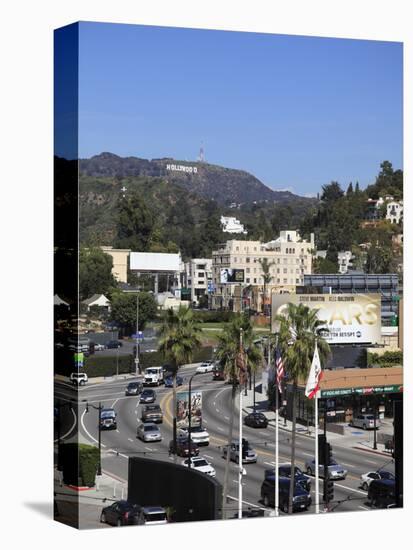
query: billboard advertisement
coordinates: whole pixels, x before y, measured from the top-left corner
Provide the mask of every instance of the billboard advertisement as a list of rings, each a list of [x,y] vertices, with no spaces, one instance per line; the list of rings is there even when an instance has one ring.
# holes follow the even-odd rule
[[[220,270],[220,284],[235,283],[244,283],[244,270],[242,269],[224,268]]]
[[[381,298],[379,294],[282,294],[278,295],[272,294],[272,332],[277,332],[279,323],[275,320],[275,316],[284,314],[288,303],[303,304],[310,308],[318,310],[318,318],[325,323],[324,327],[329,331],[324,337],[329,344],[343,344],[366,343],[373,344],[381,342]]]
[[[189,392],[179,392],[177,395],[177,427],[179,428],[188,426],[189,406]],[[202,391],[191,391],[191,426],[197,426],[201,425],[202,417]]]

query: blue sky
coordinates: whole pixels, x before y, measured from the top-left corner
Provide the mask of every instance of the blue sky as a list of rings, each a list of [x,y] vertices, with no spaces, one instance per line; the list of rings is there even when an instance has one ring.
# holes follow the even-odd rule
[[[247,170],[273,189],[288,188],[301,195],[316,194],[324,184],[336,179],[345,187],[351,181],[359,181],[362,187],[374,181],[383,160],[390,160],[395,168],[402,168],[402,47],[400,43],[151,27],[111,24],[81,23],[79,57],[79,153],[82,158],[108,151],[124,156],[147,158],[173,157],[184,160],[196,160],[202,142],[207,162]]]

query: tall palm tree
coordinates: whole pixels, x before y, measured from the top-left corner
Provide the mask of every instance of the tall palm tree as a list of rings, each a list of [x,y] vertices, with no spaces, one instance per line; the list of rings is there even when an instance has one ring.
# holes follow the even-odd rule
[[[241,392],[243,388],[238,384],[240,372],[239,371],[239,357],[241,352],[247,371],[253,372],[261,365],[262,357],[260,348],[254,343],[253,328],[252,324],[248,316],[244,314],[240,314],[235,317],[224,328],[222,334],[218,335],[218,344],[216,356],[224,370],[226,375],[232,384],[230,417],[228,435],[228,449],[231,444],[233,439],[233,433],[235,409],[235,401],[237,390],[238,385]],[[225,469],[223,490],[222,513],[223,520],[225,511],[228,489],[228,483],[230,459],[230,453],[227,451]],[[242,349],[240,349],[240,336],[242,332]]]
[[[274,261],[270,262],[269,262],[268,258],[260,258],[259,261],[262,270],[263,286],[262,312],[265,313],[265,309],[266,291],[267,285],[271,283],[271,281],[273,278],[270,274],[270,269],[275,263]]]
[[[289,378],[292,382],[292,426],[291,449],[291,472],[295,471],[296,436],[297,394],[298,383],[306,380],[310,369],[316,342],[318,347],[320,360],[323,365],[330,352],[329,344],[319,335],[320,328],[324,323],[318,319],[318,313],[316,309],[312,309],[302,304],[297,305],[289,303],[285,315],[278,315],[275,320],[279,322],[278,343],[286,368]],[[294,487],[293,476],[290,481],[288,512],[292,514],[292,507]]]
[[[173,430],[174,452],[174,461],[177,461],[176,449],[177,429],[177,421],[176,416],[177,410],[176,379],[180,366],[192,361],[194,351],[202,345],[199,336],[201,329],[197,326],[192,309],[186,307],[180,306],[176,312],[171,307],[166,311],[160,331],[159,351],[162,352],[169,362],[172,368],[173,384]]]

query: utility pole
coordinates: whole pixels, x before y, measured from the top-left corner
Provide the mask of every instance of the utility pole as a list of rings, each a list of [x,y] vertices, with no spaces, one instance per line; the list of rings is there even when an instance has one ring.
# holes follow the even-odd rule
[[[136,377],[140,372],[139,357],[139,292],[137,293],[136,312],[136,342],[135,363],[135,373]]]
[[[324,466],[323,467],[323,478],[324,476],[323,485],[324,489],[323,494],[324,503],[325,507],[325,511],[328,511],[327,487],[328,481],[328,465],[327,438],[326,430],[327,422],[327,399],[324,399],[324,424],[323,428],[324,434],[323,457]]]

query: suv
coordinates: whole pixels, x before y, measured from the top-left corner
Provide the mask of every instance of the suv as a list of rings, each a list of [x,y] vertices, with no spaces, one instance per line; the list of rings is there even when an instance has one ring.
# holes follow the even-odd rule
[[[71,373],[70,378],[70,380],[72,384],[77,386],[81,386],[85,385],[88,381],[88,377],[86,373],[78,372],[74,373]]]
[[[396,504],[395,491],[395,480],[389,479],[380,479],[371,481],[368,491],[368,499],[370,502],[372,507],[379,508],[386,508],[391,505]]]
[[[176,452],[177,456],[184,457],[189,457],[189,439],[186,437],[178,437],[176,441]],[[197,445],[191,440],[190,451],[191,449],[191,456],[198,456],[200,451]],[[172,439],[169,444],[169,454],[174,454],[174,442]]]
[[[100,427],[102,430],[105,429],[117,429],[117,425],[116,414],[115,410],[111,408],[105,408],[107,409],[102,409],[100,415]]]
[[[129,382],[125,390],[125,396],[137,395],[141,393],[143,387],[142,383],[138,382]]]
[[[374,429],[374,415],[372,414],[360,414],[356,416],[352,420],[351,424],[352,426],[361,428],[365,430],[370,429]],[[378,417],[376,417],[376,429],[378,429],[380,425],[380,421]]]
[[[300,484],[295,484],[293,496],[293,511],[299,511],[308,510],[312,502],[310,493],[304,489]],[[265,507],[275,506],[275,476],[270,476],[263,480],[261,488],[261,497]],[[279,507],[283,512],[288,513],[288,506],[289,494],[290,480],[286,478],[279,478]]]
[[[304,474],[298,466],[295,466],[295,483],[301,485],[306,491],[310,492],[311,488],[311,479],[308,475]],[[281,477],[291,479],[291,463],[283,463],[279,465],[279,475],[281,479]],[[265,478],[269,478],[275,475],[275,468],[265,469]]]
[[[106,348],[109,349],[116,349],[121,347],[123,343],[118,340],[111,340],[106,343]]]
[[[151,404],[145,406],[143,410],[141,416],[141,421],[146,422],[163,423],[163,414],[161,408],[158,404]]]

